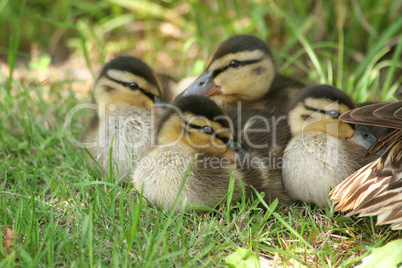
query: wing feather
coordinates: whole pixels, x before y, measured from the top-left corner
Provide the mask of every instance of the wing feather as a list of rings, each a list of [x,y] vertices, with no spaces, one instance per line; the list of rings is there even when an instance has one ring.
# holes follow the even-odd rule
[[[334,188],[330,193],[331,197],[337,205],[335,209],[341,211],[350,211],[347,215],[357,214],[360,216],[377,216],[377,224],[391,224],[391,228],[395,230],[402,229],[402,101],[393,103],[382,103],[361,107],[343,114],[340,118],[343,121],[355,124],[362,124],[393,128],[394,130],[385,133],[369,148],[368,155],[372,155],[388,145],[388,147],[381,157],[360,169]]]

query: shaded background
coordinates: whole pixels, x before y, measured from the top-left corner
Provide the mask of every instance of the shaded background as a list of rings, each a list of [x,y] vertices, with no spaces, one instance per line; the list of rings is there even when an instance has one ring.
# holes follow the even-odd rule
[[[14,76],[20,79],[37,79],[41,81],[52,78],[57,81],[70,80],[93,81],[104,62],[118,55],[127,54],[142,58],[156,70],[179,78],[200,73],[207,59],[220,42],[234,34],[243,33],[253,34],[267,41],[273,50],[280,72],[293,76],[307,83],[330,83],[350,93],[359,101],[372,100],[393,100],[392,96],[400,96],[401,72],[401,49],[396,46],[401,43],[402,21],[402,2],[397,0],[378,1],[374,0],[328,1],[283,0],[271,1],[178,1],[174,0],[148,1],[102,0],[98,1],[64,0],[9,1],[3,0],[0,4],[0,18],[1,32],[0,44],[3,75],[7,77],[14,64],[14,51],[18,51]],[[75,90],[86,92],[90,87],[91,82],[75,86]],[[358,83],[365,76],[370,76],[368,80]],[[387,77],[389,66],[393,66],[391,72]],[[390,94],[380,94],[381,90]]]

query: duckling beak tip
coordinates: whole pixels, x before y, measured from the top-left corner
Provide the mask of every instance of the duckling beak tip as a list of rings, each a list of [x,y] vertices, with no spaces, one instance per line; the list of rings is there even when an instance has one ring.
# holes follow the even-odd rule
[[[229,140],[228,145],[227,143],[228,148],[232,149],[235,153],[244,155],[245,154],[247,153],[245,149],[238,143],[232,140]]]
[[[349,141],[358,145],[364,148],[368,149],[377,139],[375,136],[366,126],[362,125],[356,125],[356,128],[354,133],[352,137],[348,138]]]
[[[241,145],[231,140],[227,144],[227,149],[223,155],[227,158],[233,163],[236,162],[237,157],[241,157],[247,153],[245,149],[241,147]]]
[[[182,92],[179,96],[196,95],[200,95],[209,96],[221,93],[220,88],[220,87],[215,84],[214,79],[215,74],[214,71],[204,71],[187,89]]]

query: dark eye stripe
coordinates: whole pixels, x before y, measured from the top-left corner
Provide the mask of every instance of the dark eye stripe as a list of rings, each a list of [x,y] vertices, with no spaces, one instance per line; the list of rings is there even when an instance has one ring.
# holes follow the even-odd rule
[[[225,137],[223,137],[219,136],[217,132],[212,128],[213,132],[210,134],[209,135],[213,136],[219,139],[225,144],[227,144],[229,142],[229,138]],[[195,125],[183,120],[183,123],[191,128],[196,129],[200,131],[202,131],[204,127],[204,126]],[[207,132],[206,134],[208,134]]]
[[[325,111],[327,110],[322,110],[307,106],[308,105],[304,105],[306,109],[312,111],[317,112],[328,115],[329,116],[332,118],[338,118],[340,116],[339,112],[338,112],[335,110]],[[331,111],[335,111],[337,112],[336,114],[332,114]]]
[[[133,82],[126,82],[120,81],[110,77],[111,76],[106,75],[108,78],[109,79],[114,82],[122,85],[126,87],[130,87],[130,84]],[[154,95],[151,93],[145,91],[140,87],[138,85],[138,90],[139,90],[150,99],[154,102],[155,102],[155,95]]]
[[[183,121],[185,124],[191,128],[192,128],[202,131],[204,127],[204,126],[195,125],[187,122],[185,121]],[[217,134],[211,126],[212,132],[210,135],[218,136],[217,135]]]
[[[241,61],[235,60],[237,61],[239,65],[238,64],[237,69],[238,67],[252,64],[259,62],[263,59],[261,58],[262,59],[252,60],[245,61]],[[221,69],[215,70],[214,73],[213,77],[215,77],[222,72],[231,67],[228,65],[226,66]],[[231,62],[233,61],[232,59]]]
[[[230,139],[226,137],[219,137],[221,138],[217,137],[226,145],[228,145]]]

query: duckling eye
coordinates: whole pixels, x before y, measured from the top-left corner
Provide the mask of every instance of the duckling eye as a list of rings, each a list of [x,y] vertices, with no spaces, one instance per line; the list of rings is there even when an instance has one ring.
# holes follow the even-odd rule
[[[330,110],[327,114],[332,118],[338,118],[339,116],[339,112],[336,110]]]
[[[202,131],[207,134],[211,134],[210,135],[214,133],[214,131],[211,126],[205,125],[207,126],[204,126],[202,127]]]
[[[232,60],[229,64],[228,66],[232,68],[237,68],[240,64],[240,62],[236,60]]]
[[[139,89],[139,85],[137,83],[133,82],[129,83],[128,85],[131,90],[138,90]]]

